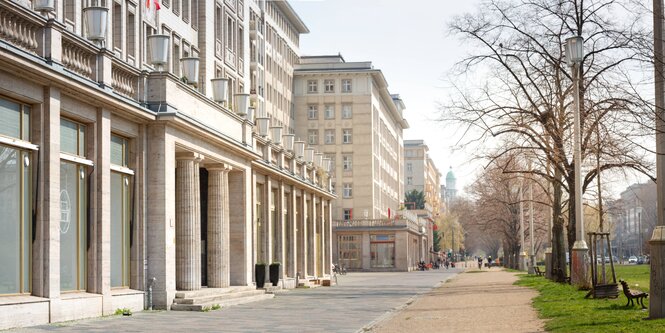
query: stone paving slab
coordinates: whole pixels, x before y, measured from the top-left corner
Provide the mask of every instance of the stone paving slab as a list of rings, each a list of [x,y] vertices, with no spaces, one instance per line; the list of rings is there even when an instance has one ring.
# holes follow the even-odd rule
[[[300,289],[278,294],[273,299],[206,312],[179,312],[175,311],[139,312],[129,317],[115,316],[40,326],[14,330],[9,332],[257,332],[357,332],[383,318],[391,311],[401,308],[415,296],[425,294],[444,281],[459,273],[461,269],[442,270],[419,272],[352,273],[338,277],[339,285],[332,287],[322,287],[314,289]]]

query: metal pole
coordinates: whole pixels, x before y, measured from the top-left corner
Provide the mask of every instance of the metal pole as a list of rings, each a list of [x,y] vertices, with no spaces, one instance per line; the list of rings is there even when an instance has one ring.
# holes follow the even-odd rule
[[[665,318],[665,286],[662,282],[665,278],[665,182],[657,181],[657,196],[658,220],[650,241],[650,251],[651,255],[650,266],[650,286],[649,319]],[[665,179],[665,124],[664,99],[665,95],[663,56],[663,0],[653,0],[654,39],[654,50],[656,125],[657,176],[659,180]]]
[[[523,184],[523,180],[520,181],[519,195],[519,199],[520,221],[520,245],[519,264],[519,270],[523,271],[527,269],[526,266],[526,255],[524,243],[525,243],[524,229],[523,194],[523,189],[522,191]]]
[[[579,83],[580,79],[580,64],[576,63],[572,67],[575,87],[574,92],[575,107],[574,118],[574,186],[575,208],[576,238],[573,247],[573,254],[571,260],[572,265],[571,276],[571,283],[579,287],[588,287],[587,270],[587,260],[588,248],[584,236],[584,227],[582,194],[582,184],[581,165],[582,161],[581,152],[581,146],[580,91]]]
[[[530,222],[529,220],[530,226],[530,252],[529,254],[530,262],[528,274],[535,274],[536,257],[535,253],[534,234],[534,227],[533,194],[533,184],[530,178],[529,185],[529,208]]]

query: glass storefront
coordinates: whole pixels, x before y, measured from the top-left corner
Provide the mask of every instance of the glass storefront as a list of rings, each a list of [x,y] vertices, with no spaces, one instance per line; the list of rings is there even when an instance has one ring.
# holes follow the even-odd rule
[[[87,222],[87,165],[73,162],[72,160],[61,155],[60,170],[60,275],[61,291],[74,291],[86,289],[86,270],[87,236],[86,232]],[[61,151],[69,156],[80,158],[85,158],[85,126],[65,119],[61,119]]]
[[[111,286],[114,288],[129,287],[130,267],[130,227],[131,205],[131,191],[130,186],[132,182],[131,174],[116,171],[112,171],[111,176]],[[128,140],[118,136],[112,135],[111,140],[111,163],[116,166],[126,168],[128,165]]]
[[[0,220],[0,294],[14,294],[29,293],[31,289],[31,257],[32,231],[31,227],[32,211],[31,151],[6,145],[0,145],[0,216],[3,216]],[[29,132],[30,124],[30,107],[0,98],[0,135],[27,142],[30,140]]]
[[[393,235],[376,234],[378,235],[370,235],[370,253],[371,257],[370,264],[371,268],[395,268],[395,239]]]
[[[361,235],[339,235],[338,238],[338,251],[339,264],[349,269],[358,269],[362,268],[361,253]]]

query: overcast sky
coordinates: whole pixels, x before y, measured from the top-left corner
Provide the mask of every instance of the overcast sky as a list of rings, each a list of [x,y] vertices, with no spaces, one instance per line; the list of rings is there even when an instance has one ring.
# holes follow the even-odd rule
[[[444,87],[446,83],[443,79],[454,63],[466,55],[455,36],[448,36],[446,23],[453,17],[470,11],[475,13],[478,0],[455,1],[445,0],[289,0],[292,6],[303,20],[311,32],[301,37],[301,51],[302,55],[342,54],[346,61],[372,61],[375,68],[382,70],[388,82],[390,92],[400,94],[406,106],[405,116],[411,127],[404,132],[404,139],[424,139],[430,150],[430,155],[444,177],[451,165],[458,179],[457,184],[458,191],[472,181],[475,168],[466,163],[468,156],[462,152],[452,153],[450,148],[458,139],[438,123],[432,121],[437,115],[437,101],[445,101],[448,95]]]

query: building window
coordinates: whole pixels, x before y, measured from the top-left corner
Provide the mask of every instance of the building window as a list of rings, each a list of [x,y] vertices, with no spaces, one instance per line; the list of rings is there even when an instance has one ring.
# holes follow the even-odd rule
[[[334,119],[335,117],[335,110],[334,105],[330,104],[326,104],[324,107],[324,118],[327,119]]]
[[[344,119],[348,119],[352,118],[352,104],[343,104],[342,107],[342,118]]]
[[[343,198],[352,198],[353,194],[352,185],[351,183],[344,183],[343,186]]]
[[[373,268],[390,268],[395,267],[395,238],[393,233],[388,235],[370,235],[370,266]]]
[[[85,160],[86,127],[81,124],[61,118],[60,129],[60,141],[61,151],[66,154],[61,154],[60,173],[60,205],[61,209],[59,229],[60,235],[60,291],[76,291],[85,290],[87,278],[86,269],[87,262],[86,258],[87,246],[86,228],[87,222],[87,165],[92,165],[91,161]],[[75,161],[67,155],[74,155],[79,159]]]
[[[343,209],[343,218],[344,220],[348,220],[352,219],[352,209],[350,208],[347,208]]]
[[[308,144],[312,145],[316,145],[319,143],[318,140],[318,136],[319,130],[317,129],[312,129],[308,130]]]
[[[412,170],[413,168],[412,163],[408,163],[407,162],[406,167],[407,172],[411,172],[414,170]]]
[[[343,129],[342,132],[343,135],[342,140],[343,138],[342,143],[347,144],[353,143],[352,142],[352,129]]]
[[[312,120],[317,119],[318,119],[318,106],[316,105],[308,105],[308,119]]]
[[[111,135],[111,163],[112,167],[111,176],[111,232],[110,236],[111,262],[111,288],[124,287],[129,287],[130,267],[130,237],[131,195],[133,183],[132,171],[128,168],[129,151],[128,146],[128,140],[119,136]]]
[[[0,261],[2,276],[0,283],[0,294],[12,294],[31,293],[31,266],[32,230],[31,226],[32,208],[32,202],[31,155],[30,151],[7,145],[0,145],[0,217],[0,245],[2,249],[0,253]],[[0,134],[20,140],[29,141],[30,115],[30,107],[0,98]]]
[[[361,250],[362,250],[361,241],[362,239],[360,235],[339,235],[338,238],[338,245],[339,253],[338,257],[341,265],[347,268],[352,269],[358,269],[362,267],[362,263]]]
[[[307,83],[307,92],[310,93],[318,93],[318,81],[316,80],[308,80]]]
[[[343,166],[343,170],[346,171],[350,171],[352,170],[353,160],[352,155],[343,155],[342,158]]]
[[[325,93],[334,93],[334,80],[330,79],[326,80],[324,80]]]
[[[352,80],[350,79],[343,79],[342,82],[342,92],[344,93],[348,93],[352,92]]]
[[[409,176],[407,178],[407,185],[412,185],[413,183],[413,177]]]
[[[325,132],[324,140],[325,144],[335,144],[335,129],[326,129]]]

